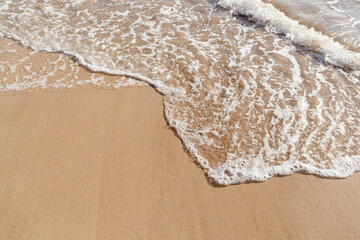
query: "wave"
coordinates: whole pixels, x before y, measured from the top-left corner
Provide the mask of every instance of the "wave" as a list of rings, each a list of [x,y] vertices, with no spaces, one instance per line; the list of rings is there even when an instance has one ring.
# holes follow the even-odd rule
[[[337,66],[352,70],[360,70],[360,53],[349,50],[343,45],[321,32],[317,31],[313,28],[310,28],[301,24],[297,21],[290,18],[283,12],[270,3],[265,3],[260,0],[219,0],[218,2],[219,6],[231,10],[232,14],[237,15],[241,14],[249,17],[254,21],[258,22],[267,26],[272,30],[285,34],[288,39],[299,45],[304,46],[316,53],[320,53],[323,57],[325,61],[334,65]]]

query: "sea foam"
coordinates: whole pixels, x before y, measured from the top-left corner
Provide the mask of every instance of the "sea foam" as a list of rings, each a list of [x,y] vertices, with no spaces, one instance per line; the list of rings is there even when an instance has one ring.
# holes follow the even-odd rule
[[[297,21],[290,18],[270,3],[265,3],[260,0],[220,0],[219,5],[226,8],[229,8],[233,14],[240,14],[248,16],[253,20],[259,22],[275,29],[275,30],[285,34],[287,38],[288,38],[295,43],[306,47],[317,53],[321,53],[324,57],[326,61],[332,64],[343,67],[350,68],[354,70],[360,70],[360,53],[348,50],[345,46],[338,42],[334,41],[334,39],[312,28],[302,25]]]

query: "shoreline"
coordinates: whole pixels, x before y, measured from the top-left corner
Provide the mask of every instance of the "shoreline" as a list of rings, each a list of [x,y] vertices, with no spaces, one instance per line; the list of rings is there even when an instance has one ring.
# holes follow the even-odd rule
[[[3,148],[0,157],[0,212],[0,232],[3,239],[136,239],[140,238],[163,239],[169,238],[182,239],[217,239],[221,238],[236,239],[271,239],[275,238],[300,239],[355,239],[360,237],[360,211],[358,207],[360,174],[356,173],[345,179],[325,179],[310,175],[297,174],[273,178],[261,183],[246,183],[219,188],[211,185],[198,167],[184,150],[181,142],[169,128],[163,116],[162,96],[149,86],[120,88],[116,90],[89,86],[81,86],[68,89],[48,89],[31,92],[11,92],[1,93],[0,143]]]

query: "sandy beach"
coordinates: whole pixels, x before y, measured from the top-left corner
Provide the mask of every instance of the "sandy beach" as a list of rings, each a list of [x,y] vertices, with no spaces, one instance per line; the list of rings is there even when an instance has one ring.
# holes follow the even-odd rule
[[[239,1],[236,6],[229,1],[100,1],[95,4],[79,1],[4,1],[0,5],[0,35],[17,39],[23,45],[0,36],[0,240],[94,240],[151,239],[360,239],[360,172],[345,179],[325,178],[300,173],[287,176],[275,177],[263,182],[236,183],[247,180],[266,179],[280,173],[288,174],[300,170],[325,176],[347,176],[357,169],[360,137],[359,124],[360,93],[356,69],[360,55],[342,47],[328,37],[349,27],[348,38],[340,39],[346,45],[360,46],[353,17],[328,33],[314,35],[313,27],[319,14],[314,13],[313,19],[298,26],[274,7],[269,12],[267,1]],[[345,13],[333,7],[326,16],[335,21]],[[300,12],[297,4],[289,4],[298,16],[313,8],[303,4],[305,10]],[[209,172],[220,185],[206,175],[200,164]]]
[[[0,239],[32,239],[36,240],[49,239],[253,239],[360,239],[360,222],[359,193],[360,173],[345,179],[322,179],[314,176],[297,174],[285,177],[277,177],[262,183],[251,183],[221,187],[212,186],[206,178],[203,171],[194,164],[192,158],[184,150],[181,142],[168,127],[163,115],[162,96],[150,87],[129,87],[116,90],[85,86],[68,89],[49,89],[32,92],[4,92],[0,94],[0,147]]]

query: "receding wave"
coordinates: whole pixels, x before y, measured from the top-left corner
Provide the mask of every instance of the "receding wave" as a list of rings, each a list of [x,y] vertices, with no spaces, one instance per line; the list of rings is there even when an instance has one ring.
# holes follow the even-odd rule
[[[358,64],[359,55],[347,49],[339,43],[288,18],[273,6],[259,1],[218,1],[221,5],[235,12],[248,15],[265,24],[266,28],[253,23],[245,23],[222,9],[216,10],[208,0],[181,0],[153,1],[144,0],[90,1],[41,1],[7,0],[0,3],[0,35],[14,39],[35,50],[64,53],[75,57],[80,64],[94,71],[130,77],[149,83],[164,95],[165,116],[194,158],[217,183],[226,185],[248,181],[263,181],[275,175],[285,175],[300,171],[330,177],[346,177],[360,169],[360,94]],[[7,64],[12,64],[10,71],[20,65],[29,70],[26,76],[3,77],[1,84],[3,90],[29,89],[33,86],[73,86],[80,80],[76,78],[78,67],[62,80],[54,85],[53,73],[43,72],[44,76],[30,73],[33,66],[23,66],[20,60],[14,64],[2,60],[0,67],[5,69]],[[274,26],[300,45],[306,45],[314,51],[322,54],[327,61],[335,65],[343,65],[354,70],[348,71],[320,61],[311,53],[301,51],[288,40],[269,30],[269,26]],[[61,59],[49,63],[43,69],[59,69],[65,71],[76,68]],[[91,76],[89,80],[80,82],[102,84],[101,77]]]

